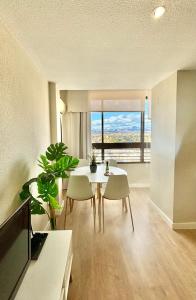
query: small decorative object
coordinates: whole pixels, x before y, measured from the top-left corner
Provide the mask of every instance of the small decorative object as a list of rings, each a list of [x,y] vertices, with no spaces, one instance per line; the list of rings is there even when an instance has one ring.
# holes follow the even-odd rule
[[[106,161],[106,165],[105,174],[107,177],[109,174],[109,163],[110,162]]]
[[[96,157],[95,156],[94,151],[93,151],[91,159],[90,168],[91,173],[96,173],[97,169]]]
[[[104,173],[104,176],[108,176],[113,175],[115,174],[112,172],[107,172],[109,173]]]

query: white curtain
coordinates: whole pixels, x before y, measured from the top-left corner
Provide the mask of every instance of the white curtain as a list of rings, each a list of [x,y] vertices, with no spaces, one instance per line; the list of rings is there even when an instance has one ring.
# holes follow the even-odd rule
[[[68,112],[63,115],[63,142],[65,143],[68,148],[68,153],[73,156],[75,156],[79,158],[83,158],[87,160],[90,147],[90,133],[89,114],[86,112]]]

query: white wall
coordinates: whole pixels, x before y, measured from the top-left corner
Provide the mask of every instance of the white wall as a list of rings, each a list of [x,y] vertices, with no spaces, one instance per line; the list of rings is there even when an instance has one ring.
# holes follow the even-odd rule
[[[59,124],[57,120],[58,116],[57,107],[57,99],[56,84],[53,82],[49,82],[48,85],[49,96],[50,114],[50,127],[51,143],[58,143],[56,142],[60,140],[58,138],[59,134]]]
[[[177,75],[177,103],[176,126],[176,156],[175,167],[174,212],[174,222],[177,223],[196,222],[196,71],[179,71]]]
[[[173,228],[196,228],[196,87],[196,71],[179,71],[157,85],[152,91],[152,154],[151,193],[152,199],[155,203],[169,218],[173,224]]]
[[[44,152],[50,141],[49,113],[48,92],[48,82],[43,77],[34,65],[29,57],[24,50],[12,36],[7,31],[0,23],[0,118],[0,223],[19,205],[18,194],[24,182],[38,173],[37,163],[37,159],[40,153]],[[35,228],[43,228],[46,223],[46,217],[35,217],[34,222]]]
[[[175,141],[176,119],[176,101],[177,79],[177,73],[176,73],[160,83],[152,89],[152,133],[151,156],[151,198],[160,209],[173,221],[173,209],[174,187],[174,176],[175,154]]]
[[[124,169],[126,170],[128,175],[128,179],[130,187],[134,187],[138,188],[143,187],[150,187],[150,174],[151,164],[149,163],[142,164],[140,163],[134,163],[132,164],[118,164],[119,167]]]

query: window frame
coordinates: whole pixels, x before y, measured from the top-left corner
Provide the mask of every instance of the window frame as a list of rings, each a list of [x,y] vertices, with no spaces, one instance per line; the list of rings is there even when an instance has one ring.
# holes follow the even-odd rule
[[[145,131],[145,112],[143,111],[127,111],[131,113],[134,112],[141,113],[140,139],[140,142],[135,142],[127,143],[129,142],[113,143],[104,143],[104,112],[107,112],[105,111],[96,111],[97,113],[101,113],[101,142],[99,143],[91,143],[92,147],[93,148],[101,150],[101,157],[103,162],[104,160],[104,150],[107,149],[126,149],[124,148],[130,149],[132,148],[141,149],[140,154],[140,161],[126,162],[117,162],[121,164],[138,164],[142,163],[144,164],[148,164],[152,161],[145,161],[144,158],[144,153],[145,149],[147,149],[151,148],[151,144],[150,142],[146,142],[144,141]],[[107,111],[112,113],[117,111],[109,111]],[[91,111],[92,114],[95,111]],[[118,111],[119,112],[125,112],[123,111]]]

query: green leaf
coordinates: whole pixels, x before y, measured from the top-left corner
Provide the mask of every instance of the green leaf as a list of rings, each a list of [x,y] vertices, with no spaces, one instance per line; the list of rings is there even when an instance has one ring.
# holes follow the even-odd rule
[[[61,207],[56,199],[57,198],[55,198],[50,195],[49,196],[49,202],[52,208],[55,209],[60,209]]]
[[[73,156],[66,155],[60,159],[54,164],[52,165],[53,171],[56,177],[68,178],[69,177],[66,171],[68,171],[76,167],[79,161],[78,159],[74,158],[71,157]]]
[[[74,168],[78,165],[79,161],[79,159],[74,157],[70,156],[69,167],[69,169]]]
[[[27,190],[22,190],[19,194],[21,200],[23,201],[27,199],[31,196],[30,192]]]
[[[36,214],[41,215],[46,213],[44,208],[42,207],[42,203],[36,199],[32,197],[31,202],[31,214]]]
[[[51,174],[49,174],[43,173],[38,176],[38,180],[37,183],[39,196],[37,197],[43,199],[43,201],[48,202],[49,202],[50,198],[50,196],[55,197],[58,195],[58,187],[55,181],[55,176]]]
[[[66,152],[65,151],[67,148],[64,143],[55,143],[57,144],[52,144],[48,147],[46,152],[46,156],[48,160],[52,161],[56,160],[57,161],[62,157],[66,155]]]
[[[29,199],[30,203],[31,214],[37,214],[41,215],[46,213],[45,209],[42,207],[42,203],[35,198],[33,196],[30,191],[30,186],[33,182],[37,182],[38,179],[37,178],[33,178],[31,179],[23,185],[22,190],[19,195],[21,200],[24,201],[28,199]]]
[[[40,164],[38,164],[45,172],[49,172],[50,170],[50,161],[49,163],[45,155],[40,155],[40,160],[38,160],[38,163]]]
[[[31,194],[30,190],[30,186],[33,182],[37,182],[37,178],[33,178],[31,179],[25,183],[22,187],[22,191],[19,194],[20,199],[23,201],[24,201],[30,197],[34,197]]]

